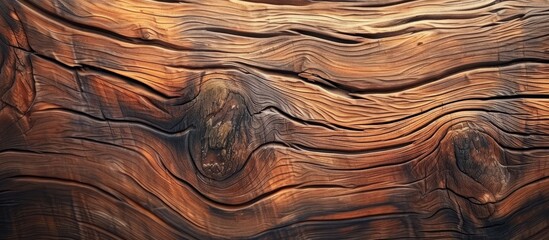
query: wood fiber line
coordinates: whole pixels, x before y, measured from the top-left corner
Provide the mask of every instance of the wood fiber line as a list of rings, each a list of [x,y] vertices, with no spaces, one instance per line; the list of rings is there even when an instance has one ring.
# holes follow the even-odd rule
[[[282,239],[451,238],[540,239],[549,234],[549,35],[549,4],[546,0],[520,1],[470,1],[432,0],[398,1],[247,0],[215,1],[122,0],[118,1],[16,0],[0,2],[0,238],[173,239],[236,238]]]

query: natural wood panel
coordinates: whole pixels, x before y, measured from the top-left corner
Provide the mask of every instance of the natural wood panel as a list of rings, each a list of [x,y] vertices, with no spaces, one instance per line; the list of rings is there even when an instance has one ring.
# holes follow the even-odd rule
[[[321,1],[293,0],[176,1],[124,0],[118,1],[16,0],[0,2],[0,97],[0,238],[184,239],[195,238],[499,238],[539,239],[548,234],[549,84],[549,3],[545,0],[521,1]]]

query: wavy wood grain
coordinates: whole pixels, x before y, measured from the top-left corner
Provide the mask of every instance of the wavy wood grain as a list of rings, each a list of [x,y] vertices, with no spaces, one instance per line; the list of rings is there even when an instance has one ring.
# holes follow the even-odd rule
[[[122,0],[118,1],[18,0],[0,2],[0,193],[0,238],[182,239],[203,238],[476,238],[542,239],[549,234],[549,41],[549,4],[548,0],[517,1],[455,1],[451,0],[381,1],[318,1],[296,0],[168,1]]]

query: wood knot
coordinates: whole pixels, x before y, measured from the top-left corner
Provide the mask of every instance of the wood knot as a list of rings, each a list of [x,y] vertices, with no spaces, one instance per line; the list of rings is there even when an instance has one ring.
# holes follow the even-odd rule
[[[489,192],[477,193],[475,197],[479,202],[491,202],[495,201],[495,197],[506,185],[509,179],[509,174],[505,167],[500,163],[503,157],[502,151],[494,140],[490,136],[483,132],[481,128],[473,123],[468,122],[454,126],[452,135],[453,153],[457,167],[462,174],[469,177]]]
[[[218,180],[223,180],[232,175],[241,168],[247,157],[247,149],[251,138],[248,129],[251,124],[251,117],[246,109],[245,101],[242,95],[235,90],[231,90],[229,85],[220,81],[204,84],[201,94],[197,98],[194,111],[194,124],[196,128],[191,138],[191,153],[194,162],[201,174],[211,179]]]
[[[154,36],[156,36],[155,32],[152,30],[147,28],[143,28],[139,31],[141,31],[141,35],[142,39],[147,40],[151,40],[157,38]]]

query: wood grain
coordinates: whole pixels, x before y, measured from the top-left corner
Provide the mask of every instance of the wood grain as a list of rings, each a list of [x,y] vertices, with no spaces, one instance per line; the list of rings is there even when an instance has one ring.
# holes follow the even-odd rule
[[[257,238],[261,239],[454,238],[541,239],[549,235],[549,4],[548,0],[443,0],[387,1],[241,0],[219,1],[120,0],[116,1],[17,0],[0,2],[0,239],[52,238],[131,239]]]

